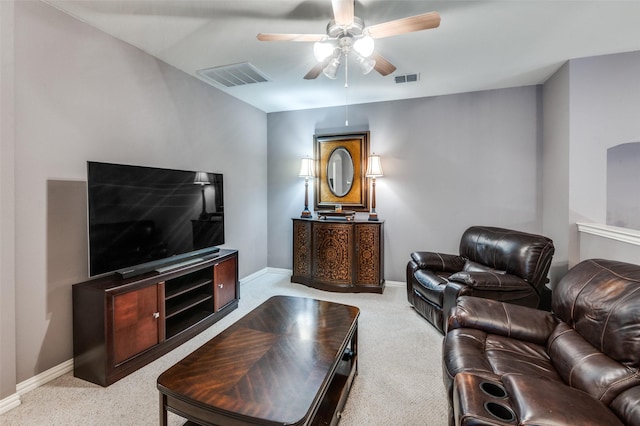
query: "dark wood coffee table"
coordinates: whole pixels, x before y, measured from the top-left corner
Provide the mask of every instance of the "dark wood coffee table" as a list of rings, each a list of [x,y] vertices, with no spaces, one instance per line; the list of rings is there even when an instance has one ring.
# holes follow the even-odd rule
[[[200,425],[336,425],[357,371],[357,326],[359,311],[357,307],[305,298],[276,296],[269,299],[217,336],[160,375],[156,383],[160,393],[160,425],[167,425],[167,410]]]

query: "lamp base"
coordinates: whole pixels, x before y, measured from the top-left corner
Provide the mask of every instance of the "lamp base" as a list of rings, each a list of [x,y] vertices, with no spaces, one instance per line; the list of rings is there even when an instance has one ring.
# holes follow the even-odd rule
[[[370,221],[379,221],[378,216],[376,212],[370,212],[368,219]]]
[[[300,217],[303,218],[310,218],[312,217],[312,213],[308,210],[306,209],[303,211],[302,212]]]

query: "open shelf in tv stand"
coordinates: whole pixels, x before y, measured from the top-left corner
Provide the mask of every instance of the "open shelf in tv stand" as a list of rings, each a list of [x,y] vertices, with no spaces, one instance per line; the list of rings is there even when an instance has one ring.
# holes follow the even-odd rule
[[[193,337],[237,308],[240,297],[238,275],[238,251],[222,249],[215,257],[188,264],[183,264],[162,272],[155,271],[134,277],[122,279],[114,275],[91,280],[73,285],[73,306],[74,376],[103,386],[107,386],[152,361]]]

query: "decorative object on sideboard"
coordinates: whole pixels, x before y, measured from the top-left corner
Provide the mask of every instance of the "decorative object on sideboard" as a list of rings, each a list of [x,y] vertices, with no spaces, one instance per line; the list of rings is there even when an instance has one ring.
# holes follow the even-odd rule
[[[352,210],[337,209],[335,210],[320,210],[316,212],[319,220],[326,219],[334,219],[351,221],[355,219],[355,214],[356,212]]]
[[[309,178],[314,176],[313,169],[314,169],[313,160],[314,159],[307,157],[301,159],[301,165],[299,175],[299,177],[304,177],[305,181],[305,196],[304,209],[301,214],[301,218],[311,218],[312,215],[308,208],[308,184]]]
[[[367,177],[372,179],[372,195],[371,208],[368,220],[373,221],[378,221],[378,216],[375,209],[376,205],[376,195],[375,191],[376,181],[376,177],[383,177],[383,171],[381,165],[381,161],[380,156],[373,153],[368,159],[368,163],[367,167],[366,176]]]
[[[202,220],[207,220],[208,214],[206,210],[205,187],[206,185],[210,185],[211,183],[208,176],[207,172],[196,172],[195,178],[194,180],[194,184],[199,184],[201,187],[202,206],[202,210],[199,219]]]

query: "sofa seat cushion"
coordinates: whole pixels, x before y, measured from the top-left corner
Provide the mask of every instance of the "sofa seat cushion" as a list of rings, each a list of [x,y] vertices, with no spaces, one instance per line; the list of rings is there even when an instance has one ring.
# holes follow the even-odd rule
[[[619,418],[604,405],[583,392],[556,381],[552,381],[536,376],[508,375],[501,379],[521,425],[606,425],[610,426],[623,425]]]
[[[430,270],[419,270],[414,273],[414,277],[417,284],[413,289],[417,292],[426,300],[439,306],[442,306],[443,302],[443,294],[445,286],[448,282],[446,278]],[[444,273],[444,275],[449,275],[448,273]]]
[[[546,348],[542,345],[487,333],[481,330],[469,328],[460,328],[448,331],[443,343],[443,366],[445,377],[445,382],[450,395],[454,377],[457,373],[468,371],[489,378],[500,379],[503,375],[515,374],[535,376],[558,382],[563,383],[561,378],[556,371],[552,362],[546,352]]]

